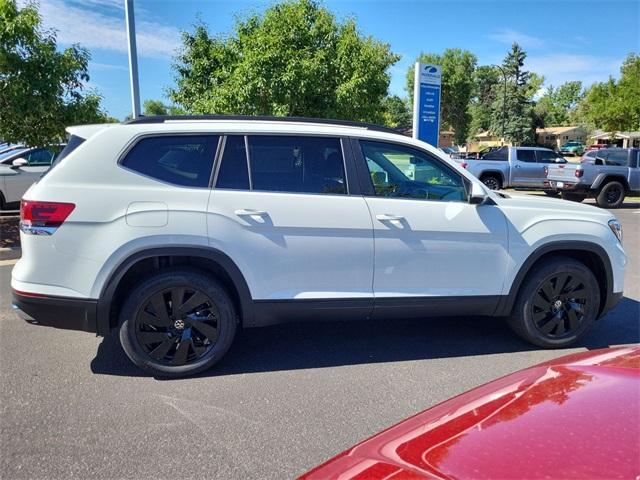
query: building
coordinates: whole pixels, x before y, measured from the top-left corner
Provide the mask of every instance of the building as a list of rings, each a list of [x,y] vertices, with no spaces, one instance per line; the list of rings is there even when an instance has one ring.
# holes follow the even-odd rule
[[[633,147],[638,148],[640,147],[640,131],[632,132],[617,132],[611,133],[600,130],[596,130],[590,137],[593,141],[593,143],[615,145],[624,148],[629,148]]]
[[[581,126],[565,126],[561,127],[552,127],[536,129],[536,143],[539,145],[543,145],[555,149],[559,149],[564,144],[570,141],[577,141],[585,143],[587,139],[587,132],[585,128]]]

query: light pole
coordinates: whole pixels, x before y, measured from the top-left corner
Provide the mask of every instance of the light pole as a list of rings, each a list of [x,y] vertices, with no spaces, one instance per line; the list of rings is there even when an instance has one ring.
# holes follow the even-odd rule
[[[128,41],[129,67],[131,88],[132,104],[132,115],[134,119],[140,116],[139,82],[138,77],[137,52],[136,45],[135,28],[134,7],[133,0],[125,0],[125,17]]]
[[[502,109],[501,135],[501,146],[505,145],[504,144],[505,130],[506,104],[507,86],[507,76],[505,71],[503,67],[498,65],[493,65],[491,66],[500,70],[503,76],[504,82],[503,104]]]

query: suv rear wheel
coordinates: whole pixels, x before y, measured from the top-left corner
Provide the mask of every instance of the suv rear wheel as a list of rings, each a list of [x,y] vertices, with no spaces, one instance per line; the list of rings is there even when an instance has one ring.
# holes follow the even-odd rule
[[[619,208],[623,203],[625,196],[625,189],[623,184],[617,181],[611,181],[604,185],[596,197],[597,205],[602,208]]]
[[[545,348],[562,348],[576,341],[591,328],[597,317],[600,303],[600,290],[593,272],[583,264],[569,257],[555,257],[537,265],[524,282],[517,297],[512,314],[508,321],[511,327],[520,337],[537,346]]]
[[[230,347],[236,332],[236,318],[232,301],[222,285],[215,280],[197,270],[188,268],[177,268],[165,270],[141,282],[132,292],[125,302],[120,315],[120,339],[126,354],[134,364],[157,375],[166,377],[183,376],[198,373],[211,367],[223,357]]]

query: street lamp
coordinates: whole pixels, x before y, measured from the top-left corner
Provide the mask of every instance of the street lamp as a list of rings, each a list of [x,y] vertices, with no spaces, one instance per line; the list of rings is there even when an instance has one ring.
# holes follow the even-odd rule
[[[500,70],[503,76],[504,82],[503,104],[502,111],[501,134],[501,146],[505,145],[504,144],[505,130],[506,104],[507,86],[507,76],[506,72],[502,66],[496,65],[495,64],[491,66]]]

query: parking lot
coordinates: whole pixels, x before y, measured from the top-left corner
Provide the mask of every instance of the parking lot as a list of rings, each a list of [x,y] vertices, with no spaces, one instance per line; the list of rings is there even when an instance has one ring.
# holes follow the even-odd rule
[[[90,334],[31,326],[17,319],[10,310],[10,284],[11,261],[0,262],[0,385],[0,477],[5,478],[215,478],[292,478],[368,436],[408,416],[473,387],[519,369],[574,351],[640,342],[640,203],[628,203],[625,208],[615,211],[625,228],[625,247],[630,256],[624,300],[575,348],[558,351],[537,350],[519,339],[500,320],[476,318],[393,322],[292,324],[247,331],[239,335],[229,355],[217,367],[194,378],[166,381],[146,376],[126,360],[115,337],[97,338]]]

